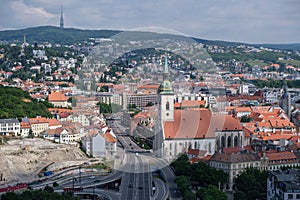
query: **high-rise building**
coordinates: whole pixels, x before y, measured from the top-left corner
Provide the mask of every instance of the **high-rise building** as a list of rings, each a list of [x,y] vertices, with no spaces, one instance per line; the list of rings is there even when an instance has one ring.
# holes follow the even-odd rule
[[[63,6],[61,6],[61,10],[60,23],[60,28],[63,29],[64,28],[64,24],[63,11]]]

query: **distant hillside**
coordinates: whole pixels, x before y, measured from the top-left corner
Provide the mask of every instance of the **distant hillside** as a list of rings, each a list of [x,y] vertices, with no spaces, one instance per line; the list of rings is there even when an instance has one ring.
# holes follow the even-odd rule
[[[68,28],[61,29],[57,27],[51,26],[43,26],[39,27],[28,28],[19,30],[12,30],[0,31],[0,41],[8,41],[10,42],[18,40],[19,41],[23,41],[24,34],[26,35],[26,39],[29,43],[33,43],[34,41],[41,42],[47,42],[63,44],[71,44],[75,42],[81,42],[89,38],[93,38],[97,37],[98,38],[102,37],[105,38],[110,37],[115,34],[119,33],[121,31],[105,30],[84,30],[80,29]]]
[[[107,38],[121,32],[117,30],[87,30],[71,28],[67,28],[61,29],[57,27],[51,26],[39,26],[41,27],[36,27],[17,30],[12,30],[0,31],[0,41],[5,41],[19,43],[23,41],[23,37],[26,35],[26,39],[29,43],[33,43],[34,41],[41,42],[47,42],[65,44],[71,44],[77,42],[82,42],[89,38]],[[248,44],[257,47],[262,47],[278,49],[284,50],[288,49],[293,50],[300,50],[300,43],[294,44]],[[196,41],[201,43],[210,45],[227,46],[248,45],[245,43],[237,42],[233,42],[214,40],[208,40],[197,38],[192,38]],[[145,35],[145,33],[139,36],[141,37],[154,38],[162,37],[165,34],[160,34],[150,33]],[[182,37],[180,36],[174,36],[175,37]],[[136,36],[139,34],[133,34]]]

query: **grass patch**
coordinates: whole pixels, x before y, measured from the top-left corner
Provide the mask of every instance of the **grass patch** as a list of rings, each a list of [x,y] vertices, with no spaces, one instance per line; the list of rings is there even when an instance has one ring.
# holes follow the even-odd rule
[[[291,65],[295,67],[300,68],[300,60],[280,60],[279,63],[282,63],[286,65]]]
[[[261,67],[262,67],[268,64],[266,64],[266,63],[260,60],[249,60],[245,62],[247,63],[251,66],[253,66],[257,65]]]

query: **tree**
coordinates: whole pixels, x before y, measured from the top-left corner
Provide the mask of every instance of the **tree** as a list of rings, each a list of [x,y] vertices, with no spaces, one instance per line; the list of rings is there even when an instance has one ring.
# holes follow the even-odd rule
[[[243,200],[247,200],[247,197],[245,193],[241,191],[236,191],[234,194],[234,199]]]
[[[128,107],[128,109],[135,109],[136,107],[136,105],[134,104],[129,104]]]
[[[173,169],[174,168],[176,176],[185,175],[187,175],[190,167],[189,160],[187,156],[187,155],[184,154],[180,156],[172,165]]]
[[[32,129],[30,128],[28,136],[28,138],[34,138],[34,135]]]
[[[176,177],[175,181],[178,187],[178,188],[182,195],[183,199],[190,199],[188,200],[196,199],[196,198],[195,194],[191,191],[192,185],[191,187],[191,183],[188,177],[182,175],[177,177]]]
[[[75,198],[67,194],[60,194],[43,190],[27,190],[22,193],[18,193],[10,192],[2,194],[1,199],[2,200],[39,200],[43,199],[48,200],[80,200],[77,198]]]
[[[53,187],[47,185],[46,187],[45,185],[44,191],[46,191],[50,193],[53,193],[54,191]]]
[[[261,196],[266,194],[266,184],[268,175],[268,171],[260,171],[259,169],[253,168],[248,168],[240,174],[234,179],[234,182],[236,186],[236,191],[240,191],[244,193],[249,200],[254,200],[260,197]],[[240,196],[243,193],[239,193]]]
[[[111,113],[111,108],[108,104],[100,102],[97,103],[97,104],[100,108],[100,113]]]
[[[149,107],[154,105],[154,103],[152,102],[148,102],[146,105],[146,107]]]
[[[196,197],[200,198],[202,200],[227,200],[228,197],[227,197],[226,193],[225,193],[217,188],[216,186],[210,185],[207,188],[203,187],[199,190],[196,193]]]
[[[228,174],[221,170],[217,170],[208,166],[208,165],[202,162],[198,162],[190,166],[189,175],[191,178],[191,180],[195,185],[203,187],[208,187],[206,186],[211,185],[218,186],[219,184],[223,185],[228,179]]]
[[[251,120],[251,118],[249,116],[245,115],[243,116],[242,116],[240,121],[243,122],[250,122]]]
[[[104,85],[105,86],[102,86],[99,92],[108,92],[109,90],[108,86]]]

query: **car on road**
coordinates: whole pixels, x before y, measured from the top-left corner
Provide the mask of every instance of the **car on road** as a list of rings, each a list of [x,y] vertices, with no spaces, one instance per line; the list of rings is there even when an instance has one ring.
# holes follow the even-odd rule
[[[89,177],[89,179],[94,179],[95,177],[96,176],[93,176]]]

